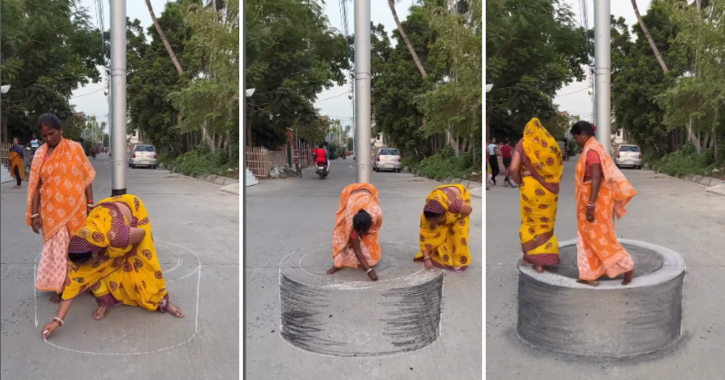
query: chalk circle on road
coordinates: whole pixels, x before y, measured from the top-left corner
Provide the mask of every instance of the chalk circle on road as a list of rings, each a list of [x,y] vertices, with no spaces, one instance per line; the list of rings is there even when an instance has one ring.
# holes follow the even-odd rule
[[[327,275],[326,271],[332,267],[332,243],[326,243],[299,249],[289,254],[280,262],[279,271],[280,299],[280,337],[293,346],[306,351],[322,355],[341,357],[374,357],[395,355],[415,351],[432,344],[441,334],[442,293],[445,271],[439,269],[425,270],[420,263],[412,261],[419,247],[393,242],[381,241],[382,253],[380,262],[375,266],[379,281],[371,281],[364,270],[345,268],[332,275]]]
[[[201,262],[197,254],[188,248],[169,242],[156,239],[155,243],[161,266],[169,291],[170,300],[184,310],[185,314],[184,318],[176,318],[136,307],[117,306],[110,310],[105,318],[100,321],[93,320],[90,314],[98,307],[94,298],[90,295],[80,295],[74,300],[73,305],[66,318],[66,324],[46,343],[56,348],[81,354],[94,355],[127,356],[151,354],[177,348],[191,341],[198,332],[199,299],[199,290],[201,270]],[[34,287],[35,317],[36,325],[40,328],[52,319],[57,310],[57,306],[50,303]],[[195,295],[184,297],[180,302],[178,295],[183,293]],[[159,336],[159,330],[165,332],[169,336]],[[37,271],[39,254],[35,262]]]
[[[679,254],[669,249],[641,241],[622,239],[618,240],[630,254],[635,264],[635,276],[633,282],[625,286],[621,284],[621,278],[610,279],[605,276],[600,279],[598,288],[578,283],[578,271],[576,253],[576,239],[560,243],[561,266],[548,266],[543,274],[536,273],[530,265],[518,264],[518,336],[528,344],[545,351],[580,357],[623,359],[649,354],[671,347],[678,341],[682,333],[683,295],[686,269],[684,260]]]

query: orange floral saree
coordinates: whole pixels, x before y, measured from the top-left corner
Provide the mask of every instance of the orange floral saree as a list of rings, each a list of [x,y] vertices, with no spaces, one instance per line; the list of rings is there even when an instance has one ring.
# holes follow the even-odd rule
[[[48,144],[44,144],[36,151],[31,168],[26,214],[26,224],[31,225],[32,202],[36,190],[41,182],[39,212],[42,223],[44,246],[36,280],[36,286],[39,291],[53,291],[60,294],[63,290],[68,268],[67,254],[70,237],[82,227],[87,215],[87,202],[84,189],[93,182],[96,174],[83,149],[78,143],[63,138],[49,157],[47,156]]]
[[[378,233],[382,225],[382,212],[379,206],[378,191],[372,184],[364,183],[357,183],[348,186],[342,191],[339,210],[337,212],[336,225],[333,231],[333,254],[334,266],[338,268],[346,267],[351,268],[357,268],[359,263],[350,243],[350,236],[353,231],[353,217],[361,210],[365,210],[372,218],[372,224],[367,234],[361,238],[361,247],[363,255],[371,267],[377,264],[381,256],[381,249],[378,239]]]
[[[613,213],[618,219],[626,214],[626,205],[636,195],[636,191],[615,164],[602,145],[595,138],[591,138],[585,146],[576,167],[576,206],[578,231],[577,236],[577,261],[581,280],[593,281],[605,274],[612,278],[634,269],[634,264],[628,253],[617,240],[614,226]],[[594,222],[589,222],[586,217],[587,205],[592,189],[591,181],[584,182],[587,154],[591,149],[599,155],[603,176],[594,212]]]

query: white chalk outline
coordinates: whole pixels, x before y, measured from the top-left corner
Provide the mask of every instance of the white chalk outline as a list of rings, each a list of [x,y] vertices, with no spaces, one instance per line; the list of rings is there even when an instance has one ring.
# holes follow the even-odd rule
[[[77,353],[91,355],[116,356],[130,356],[152,354],[173,349],[188,343],[198,334],[199,303],[201,269],[202,265],[199,256],[192,250],[187,248],[167,241],[159,240],[158,242],[169,244],[190,252],[197,258],[198,265],[192,272],[184,276],[167,282],[168,283],[188,277],[195,273],[198,273],[197,281],[196,298],[195,325],[193,334],[189,338],[182,342],[172,346],[165,347],[152,351],[129,353],[106,353],[82,351],[60,346],[44,339],[44,342],[56,348]],[[38,326],[37,317],[37,289],[35,286],[36,279],[34,277],[34,293],[35,315],[35,325]],[[181,264],[179,259],[176,267],[172,268],[172,270],[178,268]],[[42,255],[42,251],[36,258],[35,261]],[[34,274],[37,279],[37,273],[34,273]],[[172,252],[177,253],[177,252],[172,249]],[[34,266],[37,267],[36,262]]]
[[[328,242],[308,246],[297,249],[282,258],[278,265],[278,280],[279,326],[277,334],[281,341],[293,348],[302,352],[325,357],[343,359],[360,359],[383,358],[392,358],[410,354],[414,352],[419,352],[428,349],[433,349],[435,344],[440,340],[443,335],[442,325],[443,319],[443,312],[444,304],[443,293],[445,281],[445,277],[447,270],[443,269],[442,277],[443,281],[441,285],[441,303],[439,321],[439,333],[435,340],[429,344],[419,349],[408,351],[385,354],[358,356],[344,356],[327,354],[309,351],[296,346],[284,339],[281,334],[283,328],[281,318],[282,314],[281,309],[281,294],[282,264],[288,257],[299,252],[307,249],[332,244]],[[379,243],[388,243],[397,244],[410,247],[415,247],[408,244],[390,241],[382,241]],[[351,282],[368,283],[368,281],[349,281]],[[421,270],[425,270],[425,266],[421,265]],[[298,269],[302,269],[301,264]],[[405,277],[397,277],[399,279]]]

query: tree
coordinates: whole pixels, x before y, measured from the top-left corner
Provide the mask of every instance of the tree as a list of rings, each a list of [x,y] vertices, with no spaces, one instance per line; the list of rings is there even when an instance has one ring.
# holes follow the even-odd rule
[[[179,74],[183,74],[183,70],[174,52],[165,36],[161,27],[156,17],[151,4],[150,0],[146,0],[147,7],[149,11],[151,18],[155,28],[167,51],[176,69]]]
[[[588,62],[583,30],[575,24],[571,10],[557,0],[491,0],[486,2],[487,9],[486,16],[486,81],[495,85],[486,96],[486,112],[487,138],[492,137],[491,128],[500,128],[502,132],[519,136],[527,122],[535,116],[546,124],[548,119],[557,117],[558,109],[552,100],[556,92],[567,84],[584,78],[583,66]]]
[[[668,73],[668,68],[657,47],[647,28],[643,19],[640,13],[637,5],[636,0],[631,0],[632,6],[639,24],[645,37],[649,44],[658,62],[664,73]]]
[[[185,48],[189,50],[190,56],[201,65],[201,75],[193,79],[188,87],[169,95],[172,102],[181,113],[182,121],[179,126],[182,132],[202,130],[203,137],[209,144],[213,153],[216,149],[229,148],[231,157],[233,141],[238,140],[239,120],[239,0],[230,0],[222,10],[216,10],[212,7],[196,7],[187,14],[185,21],[189,28],[193,31]]]
[[[42,0],[3,0],[1,4],[2,48],[2,85],[11,84],[11,90],[2,96],[2,117],[3,139],[10,133],[26,141],[32,133],[39,133],[36,128],[37,117],[46,112],[54,113],[64,122],[75,114],[69,102],[72,92],[83,85],[100,81],[101,77],[97,67],[103,63],[103,53],[99,31],[92,28],[89,14],[73,0],[59,0],[50,2]]]
[[[466,13],[458,13],[459,5],[452,9],[432,3],[427,6],[431,30],[437,37],[432,46],[433,58],[450,71],[434,88],[417,98],[426,120],[426,131],[430,134],[443,133],[447,135],[448,143],[457,155],[462,151],[473,152],[474,146],[479,145],[482,138],[482,89],[481,84],[483,80],[482,73],[482,0],[473,0]]]
[[[312,131],[319,122],[319,115],[313,104],[317,94],[335,84],[340,85],[345,83],[344,70],[350,67],[343,37],[330,27],[319,2],[315,1],[303,2],[295,0],[251,0],[245,3],[245,59],[246,86],[256,90],[253,96],[245,99],[245,124],[248,146],[255,145],[277,146],[286,140],[286,129],[291,126]]]
[[[414,47],[410,42],[400,21],[395,8],[395,0],[388,0],[389,7],[390,9],[397,27],[398,32],[403,42],[407,48],[415,64],[423,78],[427,77],[427,73]]]

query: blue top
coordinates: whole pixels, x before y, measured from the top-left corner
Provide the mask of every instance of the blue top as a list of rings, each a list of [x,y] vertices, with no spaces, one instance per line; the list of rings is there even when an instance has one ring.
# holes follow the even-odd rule
[[[39,146],[39,143],[37,139],[33,140],[31,140],[31,147],[36,148],[40,147]]]

